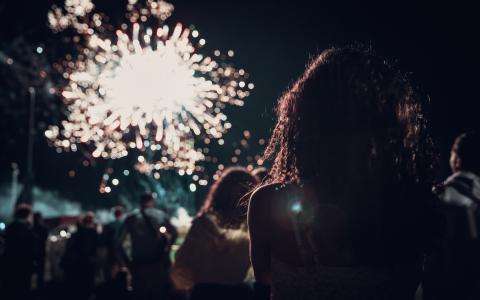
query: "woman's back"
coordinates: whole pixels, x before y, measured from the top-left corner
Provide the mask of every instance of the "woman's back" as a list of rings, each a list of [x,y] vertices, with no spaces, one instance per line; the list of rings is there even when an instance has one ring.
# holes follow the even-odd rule
[[[403,216],[405,221],[393,225],[383,221],[389,211],[375,211],[375,207],[351,207],[333,199],[319,199],[318,184],[309,183],[301,186],[295,184],[283,185],[268,185],[255,192],[251,201],[257,201],[261,216],[269,216],[262,221],[270,235],[269,241],[270,253],[271,283],[273,299],[406,299],[413,297],[420,278],[422,248],[419,239],[422,234],[418,229],[419,224],[412,224],[419,221],[421,206],[417,207],[418,213]],[[392,215],[402,214],[398,207]],[[404,206],[404,211],[416,208]],[[368,215],[367,219],[359,214]]]

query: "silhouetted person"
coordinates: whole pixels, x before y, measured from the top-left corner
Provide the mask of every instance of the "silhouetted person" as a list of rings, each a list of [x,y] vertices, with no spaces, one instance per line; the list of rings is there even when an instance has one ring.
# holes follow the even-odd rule
[[[469,132],[457,137],[451,149],[450,164],[453,173],[445,182],[434,189],[439,199],[438,207],[445,217],[445,228],[438,252],[433,254],[431,265],[427,265],[428,276],[424,288],[425,299],[460,299],[480,299],[480,241],[479,237],[480,229],[480,137],[477,133]]]
[[[403,73],[370,50],[353,47],[329,48],[312,60],[306,70],[280,99],[277,108],[277,121],[266,150],[266,159],[272,159],[272,164],[267,181],[252,194],[248,217],[251,247],[251,258],[256,280],[267,287],[271,287],[271,299],[327,299],[331,300],[384,299],[412,300],[421,277],[423,255],[428,234],[425,230],[430,218],[425,199],[431,197],[430,180],[434,159],[431,139],[425,111],[426,99],[414,91],[414,86]]]
[[[123,223],[124,215],[124,208],[121,206],[117,206],[113,208],[113,212],[115,220],[111,222],[104,226],[103,231],[103,241],[106,248],[106,253],[107,257],[106,260],[106,264],[104,272],[107,281],[112,278],[112,272],[117,272],[119,269],[119,260],[117,256],[116,245],[116,241],[119,235],[121,227]]]
[[[42,289],[44,286],[45,263],[46,247],[46,242],[48,237],[49,231],[45,224],[41,212],[35,212],[33,218],[33,232],[35,236],[35,269],[34,271],[37,277],[36,283],[38,289]]]
[[[249,289],[243,283],[250,267],[248,246],[249,242],[246,224],[246,204],[245,197],[250,190],[258,184],[258,179],[242,167],[233,167],[225,170],[220,178],[212,185],[200,212],[194,220],[184,242],[176,254],[175,263],[173,267],[171,276],[176,288],[180,290],[191,291],[191,299],[247,299],[249,295]]]
[[[23,300],[30,298],[31,278],[34,269],[35,249],[35,237],[32,230],[32,223],[33,219],[31,206],[26,204],[20,204],[15,210],[13,222],[7,226],[5,236],[5,251],[3,259],[2,270],[4,285],[4,292],[0,295],[5,295],[7,299],[19,299]]]
[[[97,260],[97,251],[99,244],[99,238],[94,220],[95,216],[92,212],[87,212],[79,222],[77,231],[73,233],[66,246],[66,250],[62,262],[65,273],[66,286],[68,287],[67,293],[74,299],[88,299],[94,289],[95,281],[95,275]]]
[[[126,218],[121,228],[117,245],[124,265],[128,266],[132,275],[132,284],[135,294],[141,299],[160,299],[165,298],[168,292],[169,284],[168,276],[171,264],[169,256],[170,248],[177,236],[176,230],[171,224],[167,214],[163,211],[155,208],[155,202],[153,196],[148,193],[141,196],[140,209],[133,212]],[[123,245],[128,236],[130,239],[130,249],[126,250]]]

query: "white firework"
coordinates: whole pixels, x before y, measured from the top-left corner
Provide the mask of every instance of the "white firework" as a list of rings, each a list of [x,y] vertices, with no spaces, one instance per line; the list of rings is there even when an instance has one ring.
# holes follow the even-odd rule
[[[146,8],[131,0],[127,6],[129,25],[125,24],[113,33],[108,31],[99,13],[93,13],[93,4],[87,0],[68,0],[64,9],[54,8],[49,17],[51,27],[58,31],[70,26],[76,29],[86,43],[77,59],[67,63],[64,75],[68,80],[62,94],[67,110],[67,117],[60,126],[51,126],[44,134],[59,148],[75,150],[78,144],[86,144],[94,157],[119,158],[128,155],[129,149],[161,151],[160,159],[155,164],[156,169],[175,168],[191,174],[197,161],[204,158],[202,151],[195,148],[196,136],[219,139],[231,126],[222,110],[226,104],[242,106],[254,84],[245,82],[249,75],[242,69],[238,70],[223,62],[219,63],[212,58],[198,53],[198,48],[205,44],[205,39],[198,39],[200,33],[177,24],[172,30],[162,22],[171,15],[173,6],[163,1],[146,1]],[[158,22],[156,27],[146,26],[146,21],[153,18]],[[227,56],[233,56],[233,51],[229,51]],[[77,9],[72,3],[82,7]],[[220,56],[217,49],[215,56]]]

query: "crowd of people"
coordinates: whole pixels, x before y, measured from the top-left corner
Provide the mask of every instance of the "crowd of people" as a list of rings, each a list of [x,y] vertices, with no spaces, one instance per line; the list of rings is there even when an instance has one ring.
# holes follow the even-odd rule
[[[96,223],[94,212],[88,212],[80,217],[72,234],[63,230],[63,236],[68,236],[59,264],[63,274],[61,280],[54,285],[45,281],[45,259],[49,230],[38,213],[33,214],[31,205],[21,204],[16,207],[14,219],[5,230],[5,250],[1,259],[2,270],[0,280],[1,294],[10,299],[113,299],[209,299],[209,293],[229,292],[231,285],[240,292],[235,299],[248,299],[252,293],[246,278],[250,269],[248,233],[246,225],[247,200],[243,197],[260,182],[260,176],[264,176],[264,169],[260,168],[250,172],[242,167],[227,168],[211,188],[201,209],[191,226],[176,254],[172,265],[172,247],[178,239],[177,228],[171,224],[169,215],[163,210],[156,208],[154,194],[146,193],[140,197],[140,208],[126,214],[122,206],[113,208],[114,221],[102,226]]]
[[[172,258],[172,247],[178,239],[177,231],[164,211],[157,209],[151,193],[141,197],[139,209],[125,215],[121,208],[115,208],[115,220],[98,233],[94,214],[86,213],[79,222],[77,230],[68,241],[61,263],[64,273],[64,287],[69,299],[325,299],[333,300],[364,299],[417,299],[432,300],[455,299],[480,299],[480,224],[480,139],[476,132],[462,133],[453,143],[450,160],[452,175],[441,184],[434,184],[438,157],[426,107],[428,103],[406,75],[370,50],[356,47],[328,48],[312,61],[305,72],[280,98],[277,108],[277,121],[264,155],[272,162],[270,169],[251,172],[242,167],[227,168],[212,186],[189,230]],[[15,299],[27,299],[32,285],[38,289],[45,285],[43,278],[45,247],[48,232],[39,215],[34,218],[29,205],[18,205],[14,220],[7,228],[5,234],[5,250],[2,256],[2,294]],[[99,246],[104,248],[103,281],[100,285],[94,278],[99,267]]]

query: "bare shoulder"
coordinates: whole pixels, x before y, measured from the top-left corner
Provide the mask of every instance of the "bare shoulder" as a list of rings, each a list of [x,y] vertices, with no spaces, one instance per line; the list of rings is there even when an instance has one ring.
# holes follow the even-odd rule
[[[278,192],[278,190],[282,188],[282,185],[277,183],[269,183],[271,184],[266,184],[259,187],[254,190],[251,196],[251,199],[256,198],[262,198],[267,196],[271,196],[277,192]]]
[[[260,245],[268,240],[268,236],[270,231],[271,221],[270,219],[271,215],[271,202],[277,191],[280,186],[279,184],[268,184],[259,187],[251,194],[249,203],[247,220],[250,235],[251,245]]]
[[[271,203],[276,202],[274,203],[278,204],[282,203],[285,197],[290,194],[293,190],[297,190],[297,186],[294,184],[288,184],[286,185],[282,184],[275,183],[271,184],[264,185],[256,189],[252,194],[250,198],[249,205],[249,216],[261,215],[265,216],[271,213]]]
[[[260,207],[264,207],[268,205],[268,203],[278,192],[278,191],[281,187],[281,185],[276,183],[271,183],[273,184],[269,184],[263,185],[254,190],[251,196],[250,197],[249,204],[250,208]]]
[[[263,202],[268,201],[272,199],[282,198],[282,196],[298,190],[300,188],[295,184],[287,184],[271,183],[273,184],[268,184],[261,186],[254,190],[250,198],[250,202]]]

